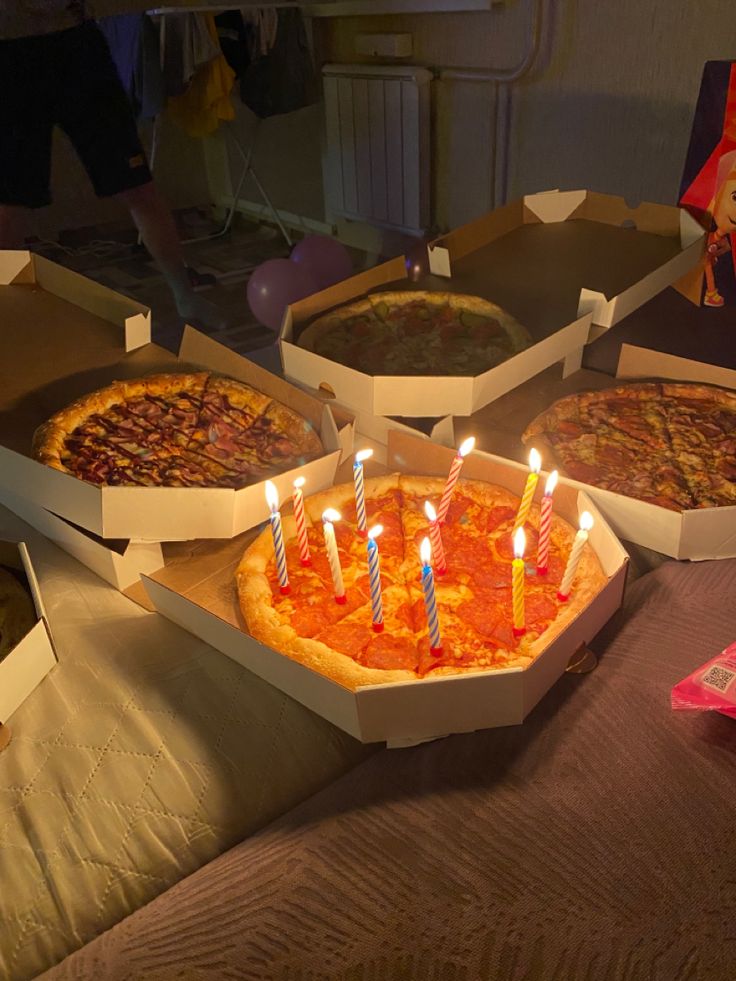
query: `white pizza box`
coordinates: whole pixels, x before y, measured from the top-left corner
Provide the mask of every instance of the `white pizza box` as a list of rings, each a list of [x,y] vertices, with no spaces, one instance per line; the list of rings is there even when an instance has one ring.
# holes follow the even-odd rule
[[[37,578],[25,543],[0,541],[0,564],[14,570],[30,590],[36,611],[37,621],[29,631],[0,662],[0,723],[5,723],[55,665],[58,659]]]
[[[413,416],[470,415],[558,361],[564,361],[567,374],[580,366],[584,344],[603,327],[611,326],[695,266],[703,251],[704,232],[685,210],[647,203],[631,209],[622,199],[587,191],[551,192],[526,196],[436,240],[429,247],[430,273],[417,283],[408,281],[404,257],[398,257],[292,305],[286,312],[279,341],[285,375],[326,391],[357,411],[380,415]],[[344,366],[298,346],[298,331],[320,314],[371,292],[384,289],[450,291],[481,296],[499,304],[529,329],[535,343],[528,349],[474,378],[374,376]]]
[[[583,490],[594,500],[617,535],[622,539],[678,559],[703,560],[736,557],[736,506],[696,509],[678,512],[564,477],[561,483]],[[616,377],[620,379],[655,378],[710,384],[736,390],[736,371],[627,344],[622,344]]]
[[[596,519],[590,538],[607,577],[607,583],[563,633],[528,667],[394,684],[370,685],[351,691],[262,644],[248,634],[238,608],[233,573],[253,533],[220,545],[220,553],[205,551],[200,556],[188,555],[180,564],[141,578],[155,609],[362,742],[385,742],[390,746],[408,745],[453,733],[520,723],[564,671],[572,656],[593,638],[622,602],[628,557],[588,495],[564,486],[556,499],[556,511],[576,526],[581,510],[589,510]],[[453,451],[413,435],[393,431],[389,436],[388,469],[445,476],[453,459]],[[463,475],[503,485],[519,496],[523,490],[526,475],[523,467],[473,454],[465,462]]]
[[[267,512],[263,482],[242,489],[202,488],[97,487],[38,463],[29,456],[33,432],[40,423],[77,397],[121,377],[134,377],[151,372],[205,368],[239,379],[289,405],[311,421],[323,441],[325,454],[299,468],[312,492],[331,485],[339,460],[352,442],[352,424],[346,423],[339,432],[329,406],[187,326],[178,357],[150,342],[150,320],[139,305],[37,256],[0,252],[0,355],[11,376],[0,400],[7,409],[0,414],[0,502],[5,496],[26,500],[103,538],[153,542],[233,536],[265,519]],[[273,478],[282,496],[289,493],[296,471],[288,471]]]

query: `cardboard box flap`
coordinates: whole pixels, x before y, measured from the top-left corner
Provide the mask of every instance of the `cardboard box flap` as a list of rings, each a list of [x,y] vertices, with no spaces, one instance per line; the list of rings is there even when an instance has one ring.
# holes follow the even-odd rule
[[[543,223],[548,223],[564,221],[572,217],[577,217],[577,211],[583,206],[588,194],[585,190],[563,192],[557,191],[550,191],[524,196],[524,205],[526,209]]]
[[[665,378],[679,381],[709,384],[736,390],[736,370],[721,367],[624,343],[621,347],[616,378]]]
[[[30,252],[17,250],[0,251],[0,285],[21,284],[30,284],[34,282],[33,264]]]
[[[454,231],[448,233],[429,243],[428,248],[431,272],[440,275],[450,275],[450,273],[441,273],[435,270],[433,264],[433,253],[441,248],[447,252],[450,261],[456,261],[494,240],[503,236],[524,223],[524,200],[518,199]]]
[[[369,269],[295,303],[288,307],[282,328],[281,337],[291,339],[293,326],[303,324],[327,309],[341,305],[388,284],[405,278],[406,274],[405,260],[403,256],[399,256],[387,262]],[[329,294],[329,304],[325,305],[325,294]]]
[[[33,255],[35,282],[45,290],[106,321],[122,328],[125,332],[125,351],[134,350],[150,342],[151,338],[150,324],[151,320],[150,310],[143,305],[96,282],[38,255]]]
[[[585,199],[569,217],[580,218],[612,225],[622,226],[657,235],[680,238],[680,222],[679,209],[670,206],[644,202],[636,206],[631,206],[621,197],[593,192],[587,192]]]

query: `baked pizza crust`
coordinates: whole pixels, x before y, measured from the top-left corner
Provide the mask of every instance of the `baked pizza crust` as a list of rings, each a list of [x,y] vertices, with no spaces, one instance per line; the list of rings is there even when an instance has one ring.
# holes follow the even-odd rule
[[[439,676],[478,674],[524,668],[543,652],[582,612],[608,581],[590,544],[584,547],[570,600],[559,608],[558,615],[540,636],[523,639],[518,650],[511,652],[502,666],[444,666],[433,669],[430,675],[422,677],[409,670],[389,670],[364,666],[319,640],[298,636],[290,624],[283,623],[273,606],[273,596],[266,572],[273,555],[273,546],[270,528],[266,527],[245,552],[237,569],[236,577],[240,607],[249,631],[254,638],[350,690],[364,686],[411,681],[428,681]],[[364,480],[368,500],[378,498],[398,488],[419,498],[436,499],[446,483],[442,478],[394,474]],[[308,528],[321,523],[323,511],[328,507],[340,509],[354,500],[353,484],[343,484],[305,499],[305,511]],[[503,487],[472,480],[460,480],[461,491],[481,507],[518,507],[519,498]],[[577,531],[559,516],[553,515],[551,535],[564,551],[569,551]],[[370,604],[366,603],[342,619],[341,623],[370,622]],[[292,516],[283,518],[284,541],[288,542],[296,536],[296,527]],[[530,522],[536,526],[539,520],[539,508],[535,503],[530,510]],[[397,585],[384,588],[384,598],[391,591],[407,591],[407,586]],[[406,595],[422,596],[418,589],[408,591]]]

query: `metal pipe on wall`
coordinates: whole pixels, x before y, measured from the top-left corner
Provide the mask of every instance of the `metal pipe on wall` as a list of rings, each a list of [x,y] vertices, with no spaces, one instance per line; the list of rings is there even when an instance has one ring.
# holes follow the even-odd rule
[[[505,203],[508,187],[509,147],[508,143],[511,113],[511,84],[527,75],[534,65],[540,50],[545,23],[545,0],[532,0],[531,22],[525,51],[518,63],[510,68],[488,69],[444,68],[439,70],[438,77],[440,81],[454,81],[494,83],[495,135],[491,163],[491,209]]]

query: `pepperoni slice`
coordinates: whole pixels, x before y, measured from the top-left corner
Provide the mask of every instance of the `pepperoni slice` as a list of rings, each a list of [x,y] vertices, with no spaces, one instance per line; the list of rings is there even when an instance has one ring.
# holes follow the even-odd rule
[[[495,531],[498,527],[506,522],[514,520],[517,512],[512,508],[504,506],[497,506],[490,509],[487,514],[486,529],[488,533]]]
[[[396,636],[387,631],[380,634],[374,634],[367,646],[354,658],[357,662],[369,667],[390,670],[416,670],[418,659],[418,652],[413,638],[402,636]]]
[[[357,659],[375,635],[369,624],[351,622],[347,623],[343,621],[326,628],[315,638],[328,646],[352,658]]]
[[[471,500],[456,492],[453,497],[450,503],[445,522],[446,526],[460,523],[461,519],[472,504]]]
[[[533,627],[537,628],[544,623],[544,626],[556,617],[558,610],[558,604],[550,597],[541,592],[530,592],[525,595],[525,613],[528,627]]]

